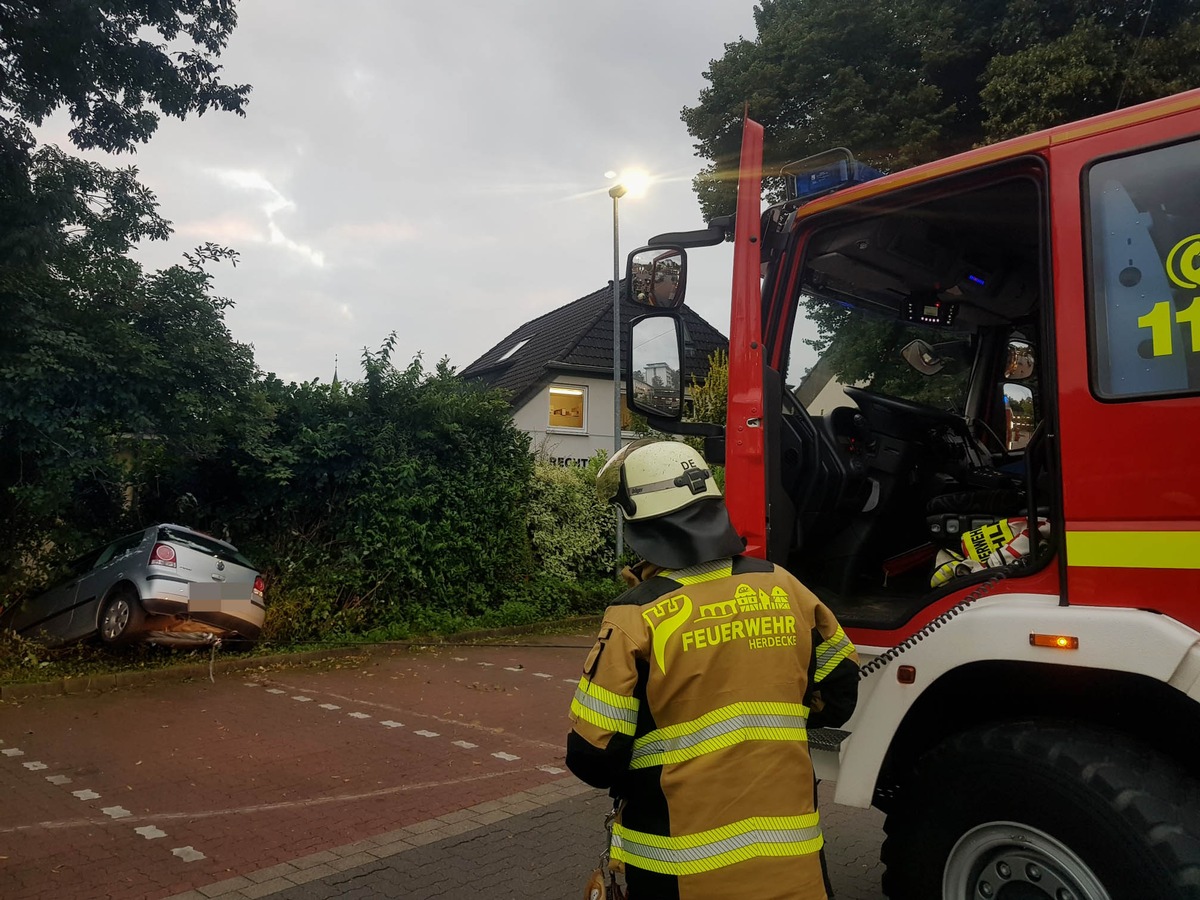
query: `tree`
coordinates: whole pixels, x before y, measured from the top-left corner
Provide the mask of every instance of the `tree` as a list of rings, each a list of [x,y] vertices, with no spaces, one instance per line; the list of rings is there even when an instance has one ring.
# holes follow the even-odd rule
[[[156,0],[152,4],[119,0],[26,0],[0,4],[0,265],[51,254],[73,222],[94,199],[85,180],[79,181],[79,167],[61,154],[57,160],[39,158],[29,125],[41,125],[50,114],[65,107],[73,123],[69,138],[80,149],[99,149],[114,153],[131,152],[155,133],[161,113],[181,119],[216,108],[242,115],[251,87],[221,83],[217,60],[237,21],[233,0]],[[154,233],[119,235],[119,228],[130,221],[110,216],[107,237],[129,245],[145,237],[158,238],[168,233],[161,218]],[[55,167],[64,169],[58,191],[44,190]],[[153,34],[186,49],[172,51],[147,39]],[[134,183],[136,173],[126,169],[127,180]],[[34,181],[41,177],[43,190]]]
[[[850,6],[833,0],[764,0],[754,9],[758,36],[728,44],[723,58],[712,61],[697,105],[681,111],[699,156],[709,162],[694,183],[706,219],[733,211],[743,109],[767,128],[766,171],[839,145],[851,148],[859,159],[890,172],[994,141],[1170,94],[1200,84],[1200,10],[1194,0],[978,0],[917,0],[903,5],[870,0]],[[805,313],[817,327],[818,339],[809,341],[844,384],[861,383],[944,408],[960,403],[959,377],[924,379],[900,361],[899,350],[914,334],[891,324],[852,318],[842,310],[810,302]],[[782,179],[766,177],[763,188],[772,200],[782,199]]]
[[[689,421],[724,425],[726,421],[729,364],[728,353],[724,350],[715,350],[708,357],[708,368],[703,382],[692,376],[689,391],[692,407]]]
[[[72,119],[71,141],[80,148],[129,153],[154,133],[161,113],[180,118],[217,109],[243,114],[250,87],[222,84],[216,61],[237,21],[232,0],[18,0],[0,4],[0,304],[0,538],[9,552],[0,560],[0,585],[7,588],[21,580],[24,560],[51,546],[62,554],[94,532],[108,533],[137,515],[129,493],[143,480],[162,477],[173,462],[189,463],[217,452],[236,433],[252,432],[259,399],[251,389],[255,368],[249,347],[233,342],[222,318],[229,301],[211,295],[207,263],[236,259],[233,252],[207,244],[175,266],[149,274],[126,255],[138,241],[166,238],[170,227],[133,168],[113,169],[71,157],[56,147],[38,147],[29,128],[64,107]]]
[[[804,303],[805,314],[817,326],[818,338],[803,341],[818,351],[825,363],[843,385],[867,385],[875,392],[903,398],[939,409],[961,411],[965,400],[969,371],[959,360],[951,360],[944,371],[932,377],[921,374],[902,359],[901,350],[914,339],[932,340],[929,329],[909,326],[902,321],[868,318],[852,310],[817,301]],[[790,373],[789,378],[799,381],[800,373]]]
[[[20,582],[22,555],[33,555],[50,544],[64,554],[93,537],[137,521],[138,505],[156,500],[154,491],[136,493],[137,486],[160,483],[172,467],[214,454],[236,436],[251,441],[262,409],[253,387],[255,368],[250,347],[233,341],[222,317],[229,301],[212,295],[208,263],[235,259],[233,252],[207,244],[180,264],[151,274],[123,254],[135,236],[160,234],[166,227],[150,194],[138,185],[132,170],[114,171],[67,157],[55,148],[42,148],[31,161],[31,195],[42,209],[57,209],[58,225],[40,236],[37,256],[0,266],[0,302],[7,314],[0,318],[0,537],[10,552],[0,559],[0,585]],[[26,246],[17,235],[9,246]]]
[[[243,114],[250,86],[222,84],[216,62],[237,23],[235,0],[18,0],[0,5],[0,107],[6,122],[14,120],[40,125],[54,111],[65,106],[73,122],[70,138],[76,146],[117,153],[132,151],[137,143],[146,143],[158,126],[159,112],[178,118],[217,109]],[[185,47],[174,52],[148,39],[152,34]]]
[[[1060,20],[1049,27],[1030,9],[1030,19],[1042,27],[1008,53],[992,60],[985,70],[980,91],[984,135],[990,140],[1015,136],[1185,90],[1200,85],[1200,15],[1194,3],[1170,2],[1155,5],[1147,1],[1123,4],[1075,3],[1075,19],[1068,24]]]
[[[919,0],[901,5],[872,0],[850,6],[833,0],[764,0],[754,9],[758,36],[728,44],[723,58],[712,61],[697,105],[681,111],[699,156],[709,162],[695,182],[705,218],[732,211],[734,193],[728,173],[735,171],[744,107],[765,126],[769,137],[767,169],[838,146],[848,146],[863,160],[890,172],[1001,138],[1157,97],[1200,84],[1200,13],[1190,0],[1130,0],[1118,4],[1096,0],[980,0]],[[768,179],[768,192],[780,187]]]

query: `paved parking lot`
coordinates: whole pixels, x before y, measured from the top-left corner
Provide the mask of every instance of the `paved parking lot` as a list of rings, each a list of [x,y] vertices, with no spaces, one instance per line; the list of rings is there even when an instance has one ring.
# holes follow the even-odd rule
[[[520,644],[401,649],[309,667],[217,676],[216,682],[164,683],[103,693],[0,704],[0,895],[6,898],[349,897],[576,897],[603,844],[601,825],[608,798],[574,781],[562,765],[566,712],[589,636],[569,635]],[[877,813],[824,805],[828,851],[839,899],[878,900],[880,819]]]

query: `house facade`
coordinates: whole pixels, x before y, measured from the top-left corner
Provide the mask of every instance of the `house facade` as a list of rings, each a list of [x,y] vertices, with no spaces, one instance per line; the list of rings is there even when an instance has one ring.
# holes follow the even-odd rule
[[[473,378],[510,393],[515,424],[531,436],[531,449],[562,465],[583,465],[600,450],[611,453],[614,445],[613,322],[612,284],[525,323],[461,371],[461,377]],[[728,350],[727,338],[686,306],[681,311],[686,330],[684,372],[702,380],[707,374],[709,355],[717,350]],[[647,311],[621,298],[621,360],[629,358],[627,323]],[[622,441],[635,438],[624,400],[621,384]],[[655,373],[647,370],[644,377],[653,378]]]

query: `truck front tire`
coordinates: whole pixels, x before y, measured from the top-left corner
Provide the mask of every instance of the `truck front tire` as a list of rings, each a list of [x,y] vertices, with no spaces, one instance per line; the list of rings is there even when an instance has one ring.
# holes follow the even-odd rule
[[[1169,761],[1121,736],[1062,726],[1029,722],[989,726],[954,736],[922,758],[912,779],[903,785],[885,824],[886,839],[882,849],[884,893],[892,900],[1003,900],[1006,896],[1067,900],[1200,900],[1200,786]]]

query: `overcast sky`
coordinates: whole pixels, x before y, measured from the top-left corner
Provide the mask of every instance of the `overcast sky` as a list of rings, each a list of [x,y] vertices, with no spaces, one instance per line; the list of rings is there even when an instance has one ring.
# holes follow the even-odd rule
[[[361,378],[360,355],[397,331],[396,365],[403,365],[421,351],[429,368],[444,355],[461,370],[522,323],[604,286],[612,276],[612,206],[604,173],[640,167],[660,178],[643,198],[620,201],[622,255],[655,233],[704,227],[690,180],[701,166],[678,112],[697,102],[710,61],[723,55],[725,43],[755,35],[752,0],[609,0],[603,3],[521,0],[444,3],[410,0],[246,0],[238,5],[240,21],[222,58],[226,81],[254,85],[245,119],[217,112],[183,122],[165,119],[148,147],[113,162],[136,165],[176,230],[172,241],[142,249],[141,258],[154,268],[177,261],[183,251],[208,240],[239,250],[240,264],[217,268],[216,291],[236,302],[226,319],[236,340],[253,344],[258,365],[286,380],[331,379],[336,356],[342,378]],[[688,304],[724,334],[729,333],[730,247],[691,251]],[[66,123],[55,121],[43,133],[65,135]]]

